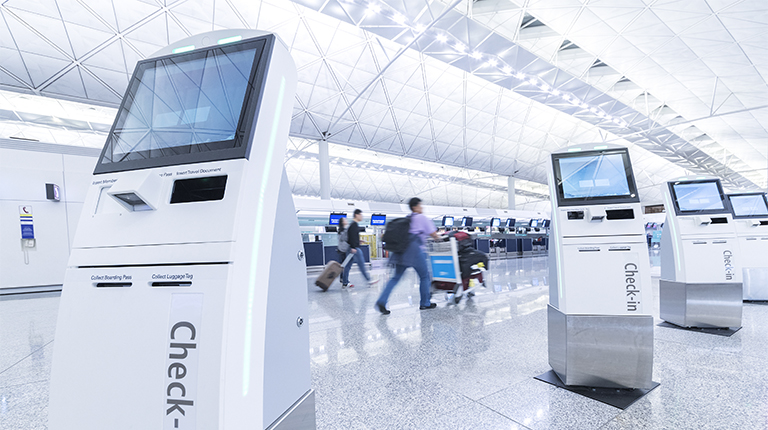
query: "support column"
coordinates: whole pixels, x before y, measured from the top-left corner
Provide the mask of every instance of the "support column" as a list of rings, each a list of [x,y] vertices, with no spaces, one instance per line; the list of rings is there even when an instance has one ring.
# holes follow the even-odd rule
[[[515,209],[515,178],[509,175],[508,180],[508,209],[513,210]]]
[[[319,165],[320,187],[320,197],[324,200],[330,200],[330,172],[329,168],[330,164],[329,160],[328,143],[325,139],[318,141],[319,147]]]

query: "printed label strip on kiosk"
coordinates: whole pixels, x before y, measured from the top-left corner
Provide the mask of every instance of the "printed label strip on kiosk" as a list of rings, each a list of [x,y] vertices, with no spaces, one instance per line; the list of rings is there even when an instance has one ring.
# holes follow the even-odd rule
[[[653,359],[653,327],[650,267],[640,203],[627,147],[602,144],[596,147],[570,148],[553,153],[549,159],[549,182],[553,209],[550,229],[550,300],[548,308],[548,338],[549,364],[563,386],[641,389],[637,397],[658,385],[652,381]],[[536,379],[548,380],[544,374]]]
[[[719,179],[706,177],[682,178],[662,184],[666,216],[661,239],[661,277],[659,287],[660,315],[663,320],[677,326],[691,328],[719,328],[740,327],[742,318],[742,262],[736,236],[736,229],[730,206]]]
[[[315,409],[310,370],[306,270],[299,227],[283,165],[297,79],[296,67],[285,44],[273,34],[251,30],[221,30],[190,37],[159,51],[137,65],[98,162],[85,201],[63,285],[53,356],[48,423],[51,430],[152,429],[315,429]]]
[[[742,261],[743,287],[743,300],[748,301],[768,301],[768,201],[765,193],[759,192],[750,193],[728,194],[728,198],[732,211],[735,226],[740,257]]]

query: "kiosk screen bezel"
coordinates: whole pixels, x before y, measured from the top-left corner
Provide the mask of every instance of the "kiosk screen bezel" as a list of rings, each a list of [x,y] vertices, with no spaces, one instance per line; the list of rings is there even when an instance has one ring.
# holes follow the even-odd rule
[[[252,142],[252,135],[257,114],[260,110],[266,79],[266,72],[270,64],[276,37],[271,34],[222,45],[211,46],[183,53],[151,58],[137,63],[98,161],[93,174],[100,174],[169,166],[243,158],[249,158]],[[250,49],[255,49],[254,58],[238,121],[233,139],[172,147],[189,152],[155,157],[149,157],[151,151],[136,151],[140,153],[147,152],[148,158],[135,160],[105,161],[108,151],[114,148],[115,130],[121,120],[123,110],[130,107],[133,99],[131,95],[139,86],[139,75],[159,61],[171,59],[188,61],[199,57],[210,51],[246,46]]]
[[[680,216],[685,215],[693,215],[716,214],[731,213],[730,203],[723,190],[722,185],[719,179],[708,179],[706,180],[692,180],[672,181],[667,183],[675,211],[676,215]],[[698,183],[715,183],[719,193],[723,207],[722,209],[698,210],[681,210],[675,188],[675,185],[697,184]]]
[[[552,154],[552,162],[556,184],[557,196],[559,207],[568,206],[591,205],[607,204],[638,203],[640,200],[627,148],[613,148],[611,149],[558,153]],[[613,196],[606,196],[566,198],[564,194],[562,177],[559,160],[564,159],[582,157],[610,155],[614,155],[618,154],[622,156],[629,194]]]
[[[728,194],[727,196],[729,204],[731,208],[733,218],[736,219],[764,218],[768,218],[768,211],[767,213],[751,215],[737,215],[735,208],[731,201],[732,197],[757,196],[761,196],[767,209],[768,207],[768,196],[764,193],[738,193],[734,194]]]

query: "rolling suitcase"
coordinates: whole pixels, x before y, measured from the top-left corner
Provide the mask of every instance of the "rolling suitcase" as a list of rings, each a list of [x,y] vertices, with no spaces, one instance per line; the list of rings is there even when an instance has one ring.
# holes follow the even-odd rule
[[[336,261],[332,261],[328,263],[323,271],[320,276],[316,279],[315,284],[316,286],[320,287],[323,291],[327,291],[334,281],[342,272],[351,259],[353,254],[349,253],[343,263],[339,263]]]

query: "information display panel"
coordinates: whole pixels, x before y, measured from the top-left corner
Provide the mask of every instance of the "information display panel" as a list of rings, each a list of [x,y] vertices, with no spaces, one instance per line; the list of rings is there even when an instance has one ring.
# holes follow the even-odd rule
[[[766,199],[766,195],[762,193],[757,193],[755,194],[738,194],[728,195],[729,200],[733,211],[734,218],[768,217],[768,202]]]
[[[329,220],[329,224],[332,225],[338,225],[340,221],[341,218],[346,218],[346,213],[332,213],[330,216]]]
[[[627,148],[616,149],[553,154],[553,165],[557,187],[559,206],[569,206],[587,204],[630,203],[639,202]]]
[[[514,228],[516,220],[513,218],[507,218],[505,226],[508,228]]]
[[[491,223],[491,227],[500,227],[501,222],[500,218],[492,218]]]
[[[373,214],[371,217],[371,225],[374,226],[382,226],[386,224],[386,215],[384,214]]]
[[[461,226],[464,227],[471,227],[473,222],[473,218],[471,217],[463,217]]]
[[[454,223],[454,217],[450,216],[444,216],[442,222],[442,226],[447,227],[453,227]]]
[[[720,181],[716,179],[700,180],[670,182],[671,195],[677,215],[713,214],[726,212],[730,212],[730,206],[725,197]]]

